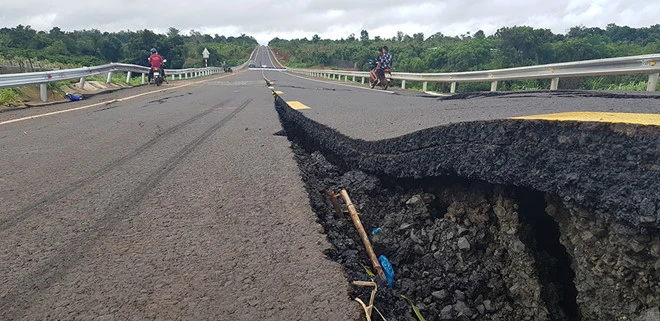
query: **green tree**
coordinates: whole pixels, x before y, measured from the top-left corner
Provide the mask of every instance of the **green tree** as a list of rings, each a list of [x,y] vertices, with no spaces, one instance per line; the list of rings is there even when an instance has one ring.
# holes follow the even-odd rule
[[[369,34],[367,30],[362,30],[360,34],[360,41],[364,43],[366,45],[368,45],[370,38],[369,39]]]
[[[123,58],[122,45],[121,41],[115,36],[109,35],[100,40],[98,47],[100,53],[103,58],[109,62],[117,62]]]
[[[45,53],[49,55],[68,55],[70,54],[67,48],[65,43],[61,40],[57,40],[45,49]]]

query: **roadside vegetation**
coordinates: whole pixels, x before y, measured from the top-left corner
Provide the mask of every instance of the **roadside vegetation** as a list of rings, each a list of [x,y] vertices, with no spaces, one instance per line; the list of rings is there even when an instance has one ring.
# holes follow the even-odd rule
[[[210,51],[209,66],[222,66],[223,62],[231,66],[237,65],[247,60],[251,52],[258,44],[253,37],[242,35],[238,37],[213,36],[192,30],[187,35],[174,28],[170,28],[166,34],[158,34],[149,30],[125,31],[110,33],[97,30],[64,31],[56,27],[48,31],[38,31],[28,26],[19,25],[13,28],[0,28],[0,66],[10,64],[21,72],[37,71],[41,69],[52,69],[99,65],[112,62],[120,62],[146,66],[151,47],[157,48],[160,54],[167,60],[166,68],[175,68],[203,67],[204,63],[201,53],[205,47]]]
[[[18,105],[22,103],[22,99],[21,99],[17,90],[13,88],[2,88],[4,89],[0,89],[0,106],[9,106]]]
[[[352,34],[345,39],[336,40],[322,39],[317,35],[310,38],[288,40],[273,38],[269,44],[284,65],[294,68],[309,68],[313,67],[354,69],[364,71],[369,70],[368,61],[376,57],[378,47],[387,45],[394,57],[393,72],[457,72],[496,69],[595,59],[656,53],[660,53],[660,24],[642,28],[635,28],[610,24],[605,28],[577,26],[569,29],[566,34],[554,34],[550,29],[538,29],[526,26],[505,27],[488,36],[482,31],[451,37],[438,33],[428,36],[421,33],[410,35],[399,32],[392,38],[370,37],[367,30],[362,30],[359,36]],[[560,88],[618,90],[645,90],[646,77],[634,76],[605,77],[560,80]],[[504,81],[498,89],[505,90],[529,90],[549,88],[549,80]],[[490,83],[460,83],[458,91],[489,90]],[[429,90],[448,90],[449,85],[429,83]],[[421,84],[409,83],[406,88],[421,89]]]

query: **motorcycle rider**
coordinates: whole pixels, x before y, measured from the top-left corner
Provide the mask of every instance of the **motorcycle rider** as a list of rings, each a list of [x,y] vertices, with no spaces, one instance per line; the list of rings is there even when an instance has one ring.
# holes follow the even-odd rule
[[[379,83],[381,78],[384,78],[386,69],[391,68],[392,62],[392,56],[389,52],[387,46],[383,46],[382,49],[382,55],[380,56],[380,60],[378,72],[378,75]]]
[[[150,61],[151,68],[149,72],[148,79],[148,84],[151,85],[151,80],[152,82],[154,72],[154,68],[159,68],[162,76],[166,83],[168,83],[165,74],[164,70],[162,69],[162,65],[164,61],[163,57],[158,54],[156,49],[155,48],[151,48],[150,53],[151,51],[151,55],[148,59],[149,63]]]
[[[370,70],[370,75],[371,79],[375,80],[375,82],[372,88],[376,85],[380,83],[380,81],[378,77],[379,67],[381,63],[381,58],[383,54],[383,48],[379,46],[378,51],[378,56],[375,61],[376,65]]]

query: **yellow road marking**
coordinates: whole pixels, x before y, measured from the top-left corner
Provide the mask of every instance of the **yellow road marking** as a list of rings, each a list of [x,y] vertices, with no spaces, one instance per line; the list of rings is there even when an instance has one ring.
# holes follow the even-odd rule
[[[15,119],[0,122],[0,125],[3,125],[16,122],[44,117],[53,115],[75,111],[89,108],[98,106],[107,105],[117,102],[121,102],[129,100],[143,96],[157,93],[169,90],[172,90],[193,85],[203,83],[220,79],[228,77],[235,75],[235,73],[230,74],[219,77],[190,83],[178,86],[164,88],[159,90],[151,91],[131,96],[93,104],[69,109],[62,110],[58,111]]]
[[[277,95],[283,95],[285,94],[281,91],[275,91],[273,92]]]
[[[566,112],[564,113],[546,114],[526,116],[516,117],[512,117],[512,119],[541,120],[573,121],[594,122],[621,123],[627,123],[660,126],[660,114],[621,113],[611,112]]]
[[[271,89],[274,89],[274,87],[272,86],[270,86],[266,88],[273,90]]]
[[[310,107],[298,101],[287,101],[286,103],[292,108],[296,110],[311,109]]]
[[[269,83],[273,83],[265,76],[265,72],[263,69],[262,71],[262,76],[265,81]]]

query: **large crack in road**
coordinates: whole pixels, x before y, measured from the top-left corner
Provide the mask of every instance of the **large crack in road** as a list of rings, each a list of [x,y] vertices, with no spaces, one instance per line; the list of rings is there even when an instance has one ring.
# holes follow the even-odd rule
[[[370,279],[364,267],[370,264],[357,233],[349,221],[336,217],[326,197],[328,190],[348,189],[364,224],[377,254],[387,256],[395,270],[394,289],[382,283],[375,303],[388,320],[415,320],[410,309],[398,294],[412,298],[427,320],[656,320],[660,304],[660,181],[660,128],[652,126],[508,120],[457,124],[429,129],[385,141],[369,142],[351,139],[303,116],[276,96],[275,104],[284,128],[293,146],[314,209],[335,249],[328,255],[344,266],[350,281]],[[356,287],[351,295],[368,299],[368,290]]]

